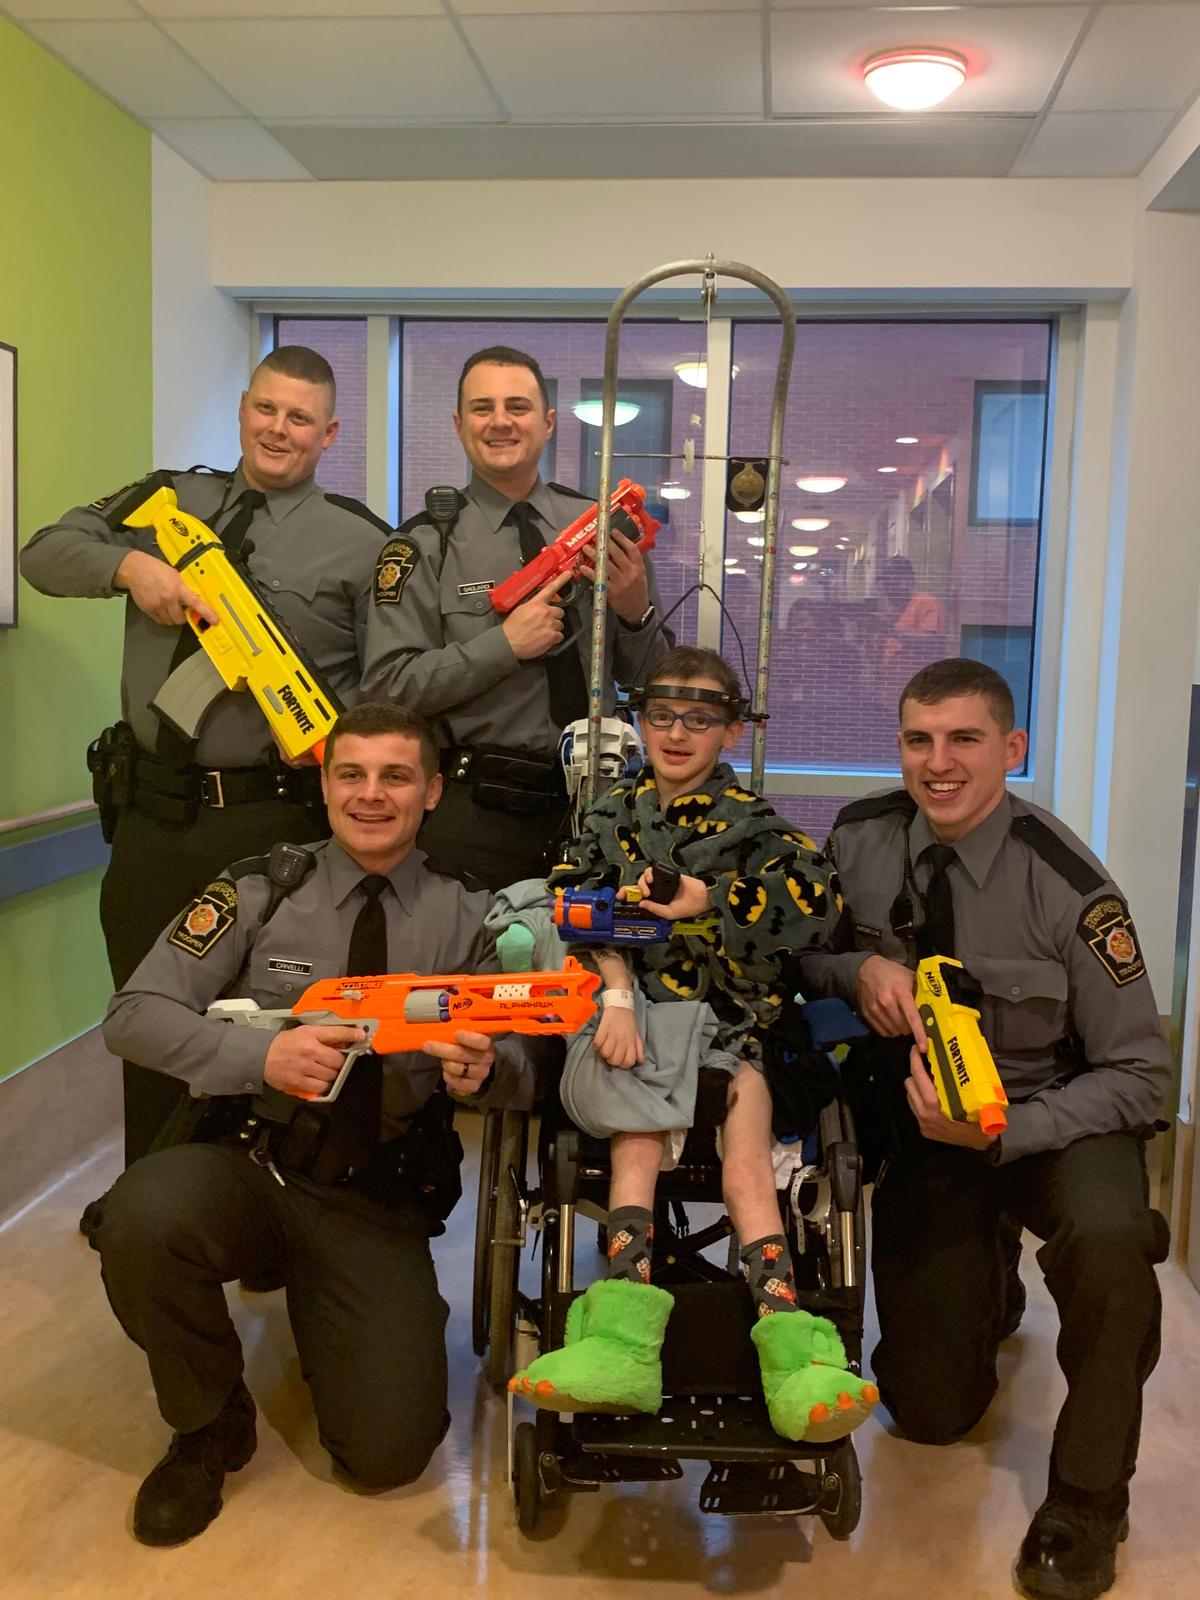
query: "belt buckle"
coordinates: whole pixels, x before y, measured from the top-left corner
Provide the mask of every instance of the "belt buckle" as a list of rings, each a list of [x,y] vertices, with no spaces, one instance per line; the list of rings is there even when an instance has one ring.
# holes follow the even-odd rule
[[[203,774],[200,781],[200,797],[203,804],[214,809],[222,809],[226,806],[223,792],[222,775],[219,770],[210,770]]]

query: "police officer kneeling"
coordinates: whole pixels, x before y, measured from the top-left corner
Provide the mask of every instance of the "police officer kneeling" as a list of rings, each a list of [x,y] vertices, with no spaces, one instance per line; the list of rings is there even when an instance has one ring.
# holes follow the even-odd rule
[[[290,1007],[310,981],[362,972],[468,972],[487,967],[493,951],[482,926],[489,896],[429,870],[414,844],[419,824],[441,795],[436,748],[428,726],[404,708],[367,703],[343,714],[328,742],[322,779],[334,838],[297,857],[297,846],[237,864],[212,884],[170,925],[109,1007],[103,1033],[111,1050],[183,1080],[206,1099],[194,1141],[155,1151],[127,1169],[107,1198],[97,1240],[110,1302],[125,1331],[146,1353],[161,1413],[175,1432],[171,1447],[137,1492],[132,1531],[144,1544],[173,1545],[201,1532],[219,1511],[224,1474],[249,1462],[256,1444],[254,1404],[242,1380],[243,1358],[221,1285],[251,1272],[282,1271],[298,1354],[313,1397],[321,1438],[339,1472],[358,1487],[379,1490],[410,1482],[421,1474],[446,1429],[445,1304],[439,1294],[428,1241],[457,1195],[458,1147],[443,1087],[475,1104],[527,1102],[526,1060],[518,1044],[460,1031],[457,1043],[429,1042],[423,1054],[357,1058],[336,1101],[316,1107],[303,1097],[324,1094],[361,1029],[304,1025],[273,1034],[204,1015],[217,997],[250,997],[264,1008]]]

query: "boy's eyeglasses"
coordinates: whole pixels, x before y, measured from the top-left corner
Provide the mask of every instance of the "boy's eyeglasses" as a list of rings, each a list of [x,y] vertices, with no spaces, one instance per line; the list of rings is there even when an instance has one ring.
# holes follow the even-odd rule
[[[648,725],[657,730],[663,731],[671,729],[677,721],[682,723],[685,729],[692,732],[703,733],[710,731],[715,726],[729,726],[729,719],[701,710],[692,710],[682,713],[676,713],[664,707],[651,707],[644,709],[641,713]]]

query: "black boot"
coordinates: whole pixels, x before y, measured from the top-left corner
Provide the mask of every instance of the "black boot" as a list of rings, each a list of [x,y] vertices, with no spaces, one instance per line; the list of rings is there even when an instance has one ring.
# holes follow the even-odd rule
[[[1052,1490],[1035,1515],[1019,1551],[1013,1575],[1020,1592],[1037,1600],[1095,1600],[1115,1583],[1115,1547],[1128,1536],[1129,1522],[1123,1504],[1125,1493],[1090,1495],[1075,1489]]]
[[[203,1531],[221,1510],[224,1473],[238,1470],[249,1462],[256,1448],[255,1405],[240,1379],[216,1419],[198,1430],[175,1434],[167,1453],[142,1483],[134,1503],[133,1534],[143,1544],[162,1546],[178,1545]]]
[[[96,1242],[96,1236],[102,1221],[104,1195],[97,1199],[88,1203],[81,1214],[78,1224],[78,1231],[88,1242],[93,1249],[98,1249]]]

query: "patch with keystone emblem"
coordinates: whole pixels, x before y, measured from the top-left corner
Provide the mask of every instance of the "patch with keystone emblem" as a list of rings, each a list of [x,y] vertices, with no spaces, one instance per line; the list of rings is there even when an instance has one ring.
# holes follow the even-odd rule
[[[1104,896],[1085,908],[1078,923],[1078,932],[1116,985],[1123,986],[1143,976],[1146,970],[1133,925],[1124,902],[1118,896]]]
[[[218,879],[208,885],[183,911],[168,936],[168,943],[198,958],[203,958],[236,921],[237,889],[235,884],[225,879]]]
[[[413,572],[419,559],[419,552],[411,542],[402,538],[388,540],[382,548],[375,568],[374,601],[376,605],[399,603],[406,584]]]

